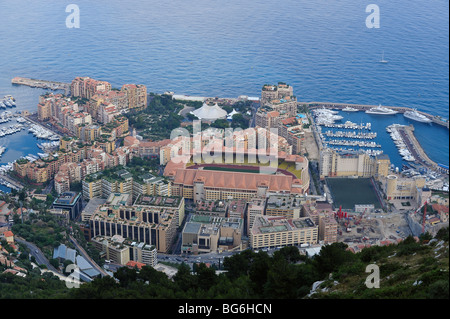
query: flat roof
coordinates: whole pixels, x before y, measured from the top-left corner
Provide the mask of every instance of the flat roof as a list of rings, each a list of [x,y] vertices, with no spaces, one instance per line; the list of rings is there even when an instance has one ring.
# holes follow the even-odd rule
[[[152,196],[142,195],[135,201],[135,205],[140,205],[157,206],[170,207],[174,207],[174,208],[179,206],[181,202],[181,198],[177,197],[157,196]]]
[[[94,214],[98,207],[106,203],[106,199],[94,197],[95,198],[91,198],[86,206],[83,210],[83,213],[88,214]]]
[[[187,233],[191,233],[196,234],[198,233],[201,226],[201,224],[200,223],[192,222],[187,222],[185,225],[184,231],[182,232]]]
[[[276,217],[264,215],[260,215],[255,218],[253,227],[252,232],[256,234],[261,233],[263,234],[280,232],[291,231],[304,228],[317,227],[314,223],[309,217],[305,217],[290,219],[283,217]]]
[[[53,204],[62,205],[73,205],[76,200],[76,199],[80,197],[80,193],[72,192],[64,192],[55,200]]]

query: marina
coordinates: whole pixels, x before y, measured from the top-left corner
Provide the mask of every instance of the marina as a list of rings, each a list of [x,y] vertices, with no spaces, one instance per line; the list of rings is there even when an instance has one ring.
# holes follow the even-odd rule
[[[380,107],[375,105],[355,104],[343,103],[321,102],[300,102],[301,105],[306,105],[309,109],[313,111],[317,109],[330,109],[346,111],[350,109],[361,111],[366,111],[375,108]],[[429,114],[425,112],[419,111],[409,107],[385,106],[384,107],[392,110],[398,113],[403,113],[410,112],[415,110],[417,113],[422,115],[431,120],[432,123],[445,127],[449,130],[449,120],[445,119],[440,116]],[[355,111],[354,113],[359,113]],[[353,113],[352,111],[348,113]]]
[[[0,99],[0,109],[3,109],[16,107],[15,99],[10,95],[6,95],[1,101]]]
[[[376,132],[365,133],[363,132],[357,133],[353,131],[353,132],[338,131],[334,132],[331,131],[327,131],[323,134],[329,137],[342,137],[356,139],[372,139],[376,138],[377,134]]]
[[[14,162],[20,158],[25,158],[30,161],[34,161],[38,159],[47,157],[49,153],[57,149],[59,145],[59,136],[55,133],[36,123],[31,122],[28,118],[23,116],[17,112],[13,113],[9,111],[5,111],[0,114],[0,178],[3,178],[0,182],[1,190],[9,192],[13,188],[17,189],[22,187],[13,180],[8,178],[8,174],[13,168]]]
[[[313,117],[318,142],[321,147],[334,149],[338,151],[363,151],[373,157],[383,153],[388,155],[394,168],[401,168],[408,164],[416,164],[423,166],[431,171],[442,172],[448,171],[448,164],[444,158],[436,161],[431,160],[415,137],[416,132],[421,138],[430,130],[439,132],[449,135],[441,125],[411,119],[402,112],[398,112],[384,116],[359,111],[344,111],[345,106],[335,107],[327,112],[325,106],[321,105],[311,110]],[[326,117],[328,114],[344,116],[344,119],[335,123],[326,123],[326,121],[315,121],[321,117]],[[437,141],[433,140],[424,144],[427,149]],[[421,127],[414,131],[414,126]],[[433,152],[438,150],[433,148]]]
[[[391,134],[390,135],[395,145],[397,146],[399,153],[405,161],[407,161],[411,162],[416,161],[416,159],[408,148],[407,145],[403,139],[402,135],[400,134],[400,130],[401,130],[405,127],[404,125],[396,124],[392,124],[386,128],[386,131]]]

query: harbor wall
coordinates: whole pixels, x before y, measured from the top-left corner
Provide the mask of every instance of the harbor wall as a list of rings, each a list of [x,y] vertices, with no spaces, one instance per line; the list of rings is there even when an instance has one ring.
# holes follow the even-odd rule
[[[321,107],[342,109],[346,107],[350,107],[364,111],[378,106],[376,105],[350,104],[344,103],[322,102],[297,102],[300,104],[306,104],[310,109],[321,108]],[[430,118],[433,122],[437,124],[445,127],[449,130],[449,120],[446,121],[437,116],[433,115],[417,110],[417,112]],[[413,108],[405,107],[387,106],[383,106],[392,109],[400,113],[402,113],[413,110]]]

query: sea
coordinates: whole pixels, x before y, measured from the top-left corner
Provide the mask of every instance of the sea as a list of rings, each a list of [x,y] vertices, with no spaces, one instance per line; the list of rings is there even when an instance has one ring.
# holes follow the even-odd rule
[[[449,115],[449,1],[445,0],[420,1],[416,0],[376,1],[377,11],[366,10],[374,1],[349,0],[333,1],[284,0],[280,1],[252,0],[192,0],[150,1],[127,0],[90,1],[82,0],[58,1],[1,0],[0,5],[2,16],[0,24],[0,98],[9,93],[16,98],[17,107],[9,110],[37,112],[38,97],[47,90],[11,85],[14,76],[68,82],[79,75],[107,81],[117,88],[127,83],[145,84],[149,92],[162,93],[166,91],[195,96],[217,97],[260,96],[262,85],[283,82],[292,85],[299,101],[312,101],[412,107],[448,119]],[[352,117],[359,122],[371,122],[379,131],[379,141],[395,166],[401,166],[402,160],[385,130],[386,126],[393,123],[414,125],[417,138],[431,159],[449,165],[449,130],[442,126],[411,122],[399,114],[391,117],[375,117],[360,112]],[[7,145],[7,150],[0,159],[0,166],[26,154],[37,154],[36,139],[23,131],[17,135],[0,138],[0,145]],[[69,28],[73,12],[65,9],[72,4],[79,8],[79,28]],[[374,21],[379,21],[378,27],[369,28]],[[383,54],[388,63],[380,63]],[[377,12],[379,19],[370,20]]]

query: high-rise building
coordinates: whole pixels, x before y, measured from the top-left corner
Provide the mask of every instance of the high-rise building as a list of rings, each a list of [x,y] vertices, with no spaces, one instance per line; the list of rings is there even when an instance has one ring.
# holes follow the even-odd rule
[[[69,215],[71,220],[75,220],[81,212],[82,210],[82,204],[81,195],[80,193],[72,192],[68,191],[70,192],[64,192],[53,202],[52,207],[52,208],[57,209],[61,209],[69,211]]]
[[[143,109],[147,107],[147,89],[145,85],[137,84],[139,85],[133,84],[125,84],[124,86],[123,84],[121,91],[123,91],[127,93],[128,103],[128,108],[131,109]]]

